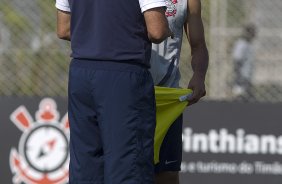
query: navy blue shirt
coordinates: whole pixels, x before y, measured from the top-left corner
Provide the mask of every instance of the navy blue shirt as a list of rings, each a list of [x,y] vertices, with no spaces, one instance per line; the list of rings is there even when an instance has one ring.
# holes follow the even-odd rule
[[[69,0],[71,12],[71,37],[72,57],[78,59],[85,59],[99,61],[105,61],[128,62],[143,64],[149,67],[149,63],[151,52],[151,43],[148,38],[146,28],[145,20],[140,8],[139,1],[137,0]]]

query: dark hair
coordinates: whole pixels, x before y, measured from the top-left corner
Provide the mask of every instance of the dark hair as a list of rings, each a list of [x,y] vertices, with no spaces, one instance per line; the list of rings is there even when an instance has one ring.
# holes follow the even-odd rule
[[[257,29],[255,25],[251,23],[244,26],[244,35],[248,37],[255,37],[257,32]]]

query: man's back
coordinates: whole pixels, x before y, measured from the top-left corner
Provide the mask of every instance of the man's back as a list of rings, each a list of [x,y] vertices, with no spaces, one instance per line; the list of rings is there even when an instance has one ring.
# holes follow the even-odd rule
[[[145,22],[138,0],[131,0],[133,1],[123,0],[116,1],[108,0],[90,0],[82,1],[70,0],[71,16],[71,31],[72,57],[79,59],[86,59],[100,61],[116,61],[133,62],[147,64],[143,62],[149,60],[150,54],[150,44],[145,27]]]

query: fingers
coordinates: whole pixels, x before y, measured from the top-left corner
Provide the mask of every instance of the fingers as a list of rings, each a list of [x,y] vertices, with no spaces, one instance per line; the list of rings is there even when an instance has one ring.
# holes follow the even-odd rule
[[[206,91],[194,91],[192,96],[188,99],[188,106],[189,106],[196,103],[203,97],[206,95]]]

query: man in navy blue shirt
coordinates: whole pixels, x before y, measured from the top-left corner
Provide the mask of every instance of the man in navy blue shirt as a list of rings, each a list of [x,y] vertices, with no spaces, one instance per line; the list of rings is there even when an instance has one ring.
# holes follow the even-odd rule
[[[150,66],[151,42],[159,43],[172,34],[168,27],[168,23],[164,13],[165,0],[121,0],[117,1],[109,0],[56,0],[56,6],[58,10],[57,23],[57,33],[59,38],[71,41],[72,57],[69,72],[69,87],[68,91],[70,131],[70,175],[69,180],[70,184],[154,184],[153,146],[155,123],[155,101],[153,80],[148,70]]]

